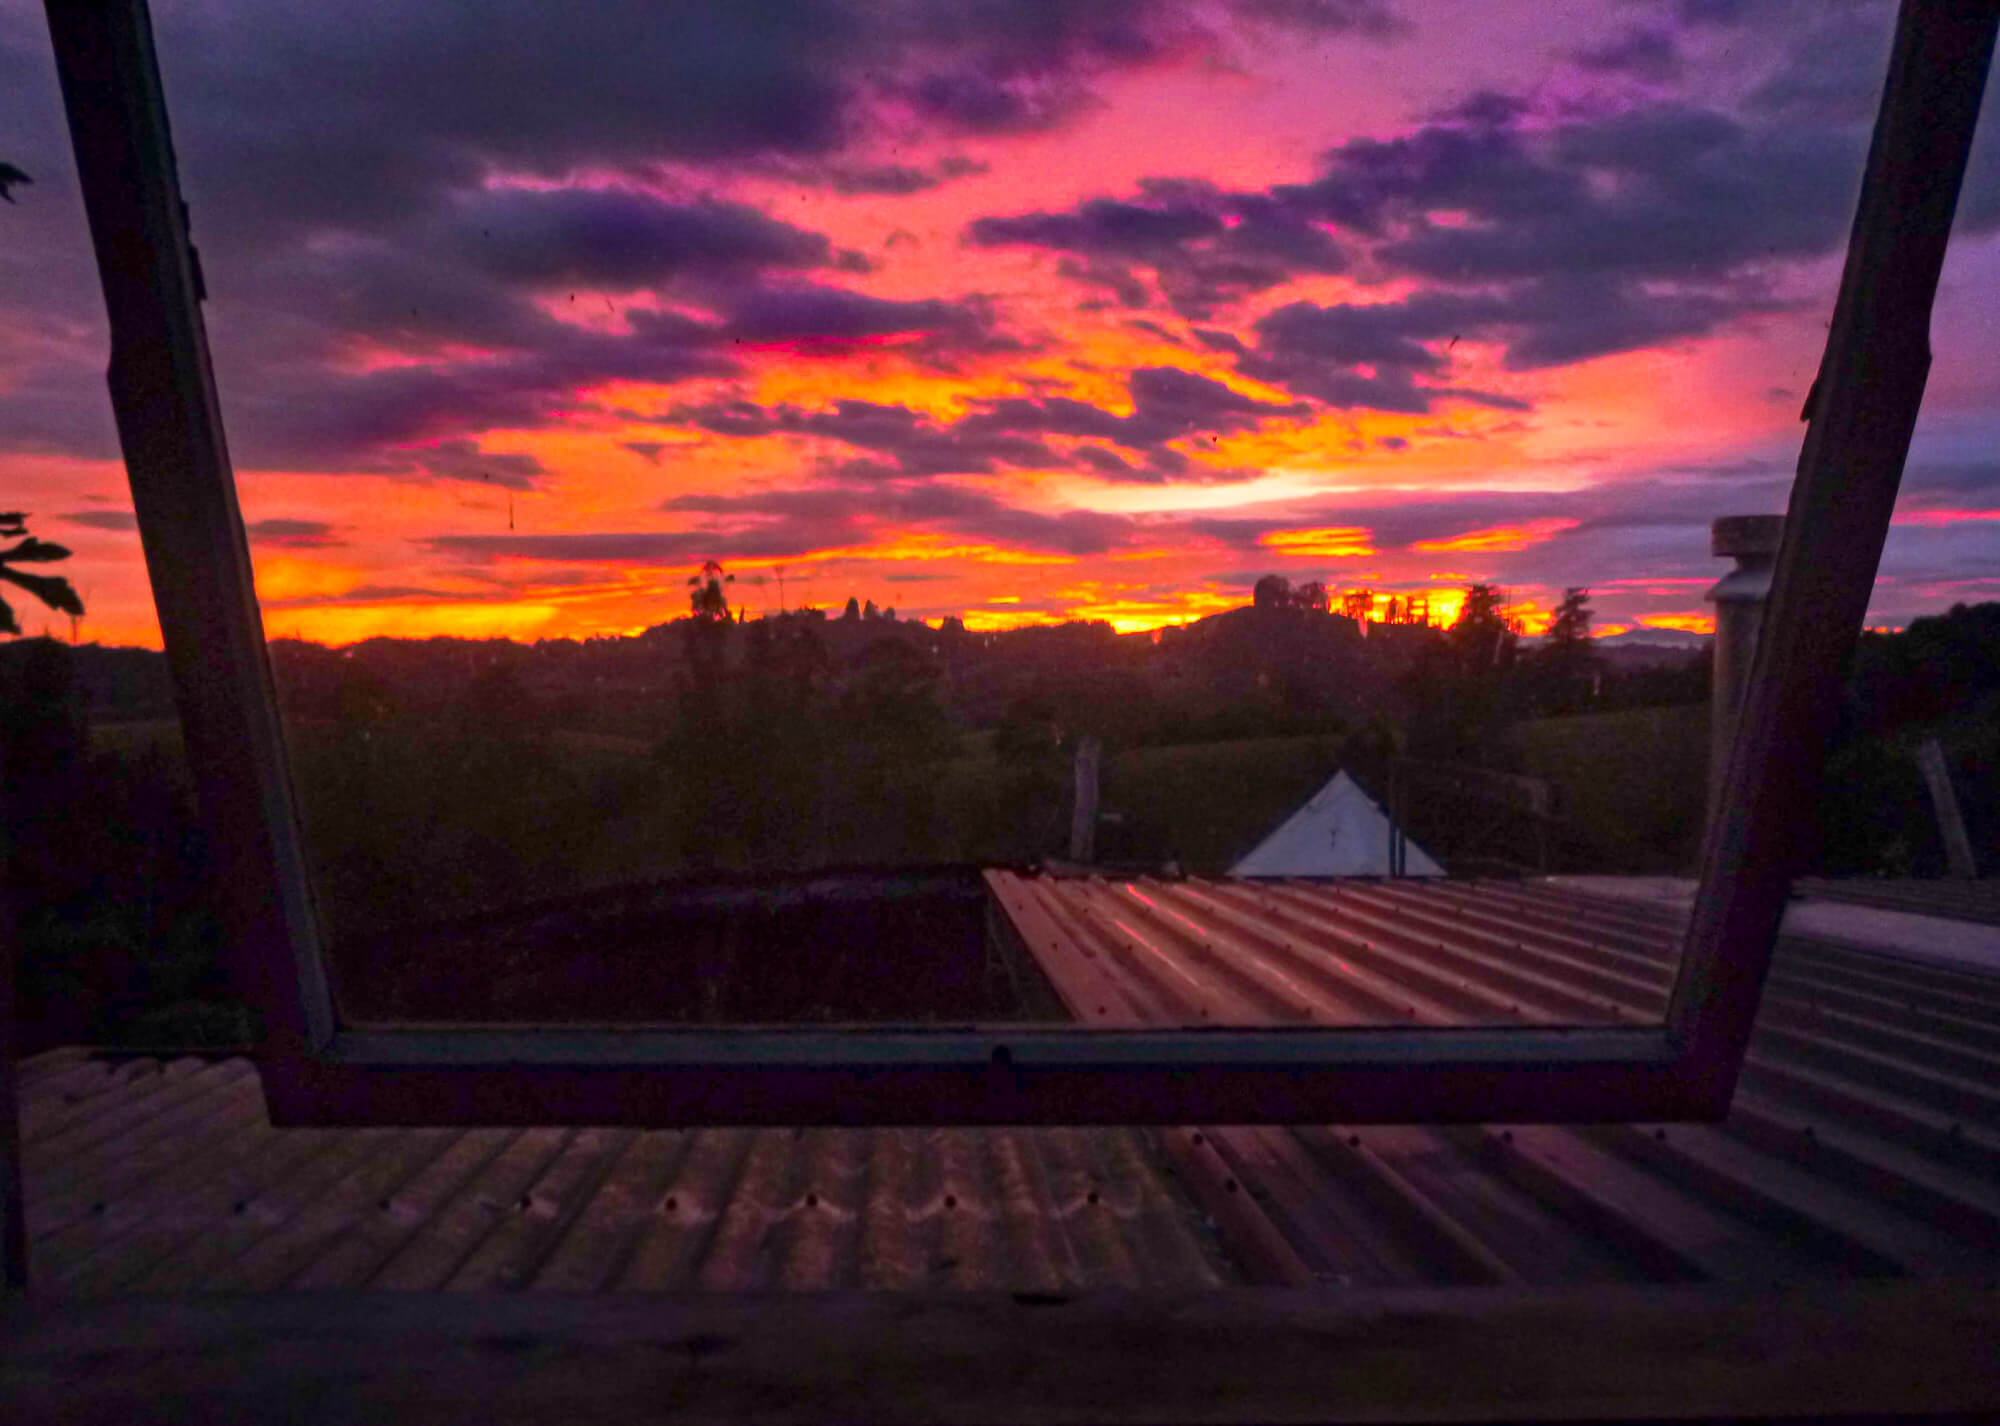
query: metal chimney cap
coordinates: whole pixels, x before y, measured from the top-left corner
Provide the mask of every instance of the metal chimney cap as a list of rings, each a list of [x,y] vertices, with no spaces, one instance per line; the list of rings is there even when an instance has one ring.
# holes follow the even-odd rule
[[[1717,518],[1712,525],[1712,554],[1717,557],[1745,558],[1774,557],[1780,547],[1785,517],[1780,515],[1743,515]]]

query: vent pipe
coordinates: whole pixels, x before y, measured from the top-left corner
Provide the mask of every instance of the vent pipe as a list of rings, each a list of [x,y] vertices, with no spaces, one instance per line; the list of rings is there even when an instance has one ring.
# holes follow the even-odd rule
[[[1706,599],[1715,605],[1710,749],[1707,808],[1711,824],[1719,807],[1721,784],[1754,657],[1764,608],[1771,589],[1775,559],[1782,538],[1784,516],[1750,515],[1718,518],[1712,524],[1712,553],[1718,558],[1733,558],[1737,565],[1707,592]]]

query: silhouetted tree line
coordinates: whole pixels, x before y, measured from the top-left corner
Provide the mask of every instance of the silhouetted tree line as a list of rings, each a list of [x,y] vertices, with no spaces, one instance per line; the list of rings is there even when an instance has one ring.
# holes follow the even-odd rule
[[[91,1042],[228,1043],[246,1039],[247,1025],[222,984],[208,860],[185,774],[166,749],[156,744],[123,754],[92,750],[68,646],[39,637],[0,649],[0,758],[9,836],[5,892],[14,916],[24,1049]]]
[[[1931,802],[1915,760],[1916,747],[1933,736],[1941,743],[1981,875],[2000,873],[2000,602],[1974,606],[1956,605],[1946,614],[1916,619],[1900,634],[1863,633],[1852,657],[1836,740],[1830,753],[1818,823],[1820,868],[1836,874],[1939,875],[1945,871],[1945,855]]]

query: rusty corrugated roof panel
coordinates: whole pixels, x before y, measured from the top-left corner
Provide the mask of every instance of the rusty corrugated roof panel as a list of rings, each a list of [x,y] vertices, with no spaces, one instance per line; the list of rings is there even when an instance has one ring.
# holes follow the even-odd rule
[[[243,1060],[110,1060],[60,1053],[24,1066],[23,1107],[32,1270],[39,1288],[56,1293],[364,1287],[411,1290],[966,1289],[1197,1288],[1244,1280],[1164,1168],[1151,1138],[1132,1130],[601,1130],[272,1129],[254,1073]]]
[[[1164,1136],[1191,1190],[1260,1278],[1385,1284],[1698,1280],[1767,1282],[1877,1274],[1991,1274],[2000,1254],[2000,978],[1792,939],[1779,950],[1732,1115],[1722,1126],[1484,1127],[1190,1127]],[[1662,1015],[1674,968],[1677,920],[1672,912],[1528,883],[1131,881],[1037,878],[994,871],[988,882],[1075,1017],[1093,1024],[1639,1023]]]
[[[48,1291],[305,1287],[589,1292],[608,1289],[1201,1287],[1229,1281],[1387,1285],[1699,1281],[1769,1283],[1882,1275],[1989,1276],[2000,1269],[2000,977],[1792,939],[1780,947],[1731,1117],[1722,1125],[1185,1127],[1156,1134],[1135,1130],[272,1130],[247,1063],[105,1059],[64,1051],[23,1067],[24,1116],[34,1275]],[[1634,1021],[1658,1017],[1672,973],[1673,913],[1530,883],[1264,883],[1061,880],[992,873],[989,884],[1072,1011],[1086,1023]]]

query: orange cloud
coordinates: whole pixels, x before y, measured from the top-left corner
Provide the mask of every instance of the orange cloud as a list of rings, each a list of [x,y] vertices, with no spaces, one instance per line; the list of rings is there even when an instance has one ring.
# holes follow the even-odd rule
[[[1642,615],[1639,620],[1642,627],[1700,634],[1712,634],[1714,630],[1714,620],[1711,616],[1695,612]]]
[[[1364,527],[1325,527],[1297,530],[1268,532],[1260,538],[1259,544],[1291,556],[1322,558],[1337,558],[1369,556],[1377,553],[1370,543],[1372,532]]]
[[[1562,518],[1547,518],[1516,526],[1492,527],[1442,539],[1416,542],[1410,548],[1420,552],[1514,552],[1538,544],[1578,525],[1579,521]]]

